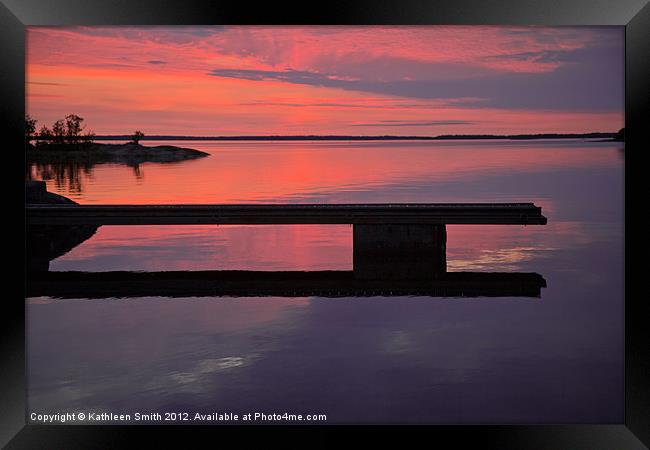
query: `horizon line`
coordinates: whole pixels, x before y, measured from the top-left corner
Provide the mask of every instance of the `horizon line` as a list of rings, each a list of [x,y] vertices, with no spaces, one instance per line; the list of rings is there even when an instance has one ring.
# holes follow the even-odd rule
[[[569,133],[530,133],[508,134],[461,134],[425,135],[347,135],[333,134],[329,135],[307,134],[280,135],[274,134],[234,135],[203,136],[199,135],[169,135],[155,134],[143,136],[140,140],[160,140],[167,139],[204,140],[285,140],[289,139],[300,140],[348,139],[361,140],[424,140],[447,139],[498,139],[571,138],[588,138],[613,137],[617,135],[619,131],[609,131],[607,132]],[[96,140],[107,140],[112,139],[116,140],[131,139],[133,134],[102,134],[92,137]]]

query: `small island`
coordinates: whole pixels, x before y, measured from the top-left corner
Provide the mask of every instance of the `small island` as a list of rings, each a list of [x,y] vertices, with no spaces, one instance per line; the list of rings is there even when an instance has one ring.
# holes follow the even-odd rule
[[[168,145],[150,146],[142,146],[139,141],[145,136],[141,131],[134,131],[129,142],[117,144],[94,143],[94,134],[90,132],[81,133],[85,129],[81,124],[84,119],[75,115],[69,115],[63,120],[59,120],[54,123],[51,129],[44,126],[38,133],[35,132],[36,120],[26,115],[25,124],[25,133],[27,160],[31,162],[46,162],[87,161],[95,164],[104,163],[121,163],[129,165],[135,165],[147,162],[157,162],[161,163],[182,161],[204,157],[210,154],[198,150]]]
[[[113,144],[91,143],[81,147],[72,145],[48,145],[32,146],[27,150],[28,161],[37,162],[79,160],[89,160],[96,164],[103,163],[121,163],[129,165],[140,164],[146,162],[158,162],[162,163],[182,161],[204,157],[209,155],[208,153],[193,149],[167,145],[157,146],[145,146],[131,142],[120,144]]]

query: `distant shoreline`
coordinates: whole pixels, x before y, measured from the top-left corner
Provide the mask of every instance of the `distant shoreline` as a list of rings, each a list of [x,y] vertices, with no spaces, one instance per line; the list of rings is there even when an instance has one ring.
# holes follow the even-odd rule
[[[526,140],[553,139],[614,139],[618,133],[612,132],[594,132],[579,134],[561,134],[557,133],[541,134],[495,135],[451,135],[429,136],[394,136],[390,135],[380,136],[317,135],[269,135],[247,136],[206,136],[150,135],[143,137],[141,141],[170,141],[174,140],[183,141],[328,141],[341,140],[364,141],[413,140]],[[99,135],[92,138],[96,141],[104,140],[125,141],[133,140],[131,135]]]

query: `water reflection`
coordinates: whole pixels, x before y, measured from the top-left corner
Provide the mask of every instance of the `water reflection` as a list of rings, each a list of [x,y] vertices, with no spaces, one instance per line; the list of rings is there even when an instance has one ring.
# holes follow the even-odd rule
[[[180,292],[220,284],[215,280],[228,274],[209,273],[199,285],[186,279],[195,271],[297,272],[290,276],[318,277],[321,271],[337,271],[336,277],[353,277],[353,232],[350,226],[102,226],[90,239],[50,263],[51,284],[27,299],[28,410],[51,413],[81,409],[101,411],[178,410],[250,412],[328,413],[328,423],[619,423],[624,419],[623,212],[623,161],[617,145],[606,143],[540,143],[370,144],[346,143],[310,146],[213,145],[210,158],[173,165],[147,164],[141,186],[126,166],[97,165],[90,176],[81,173],[85,189],[73,199],[86,203],[391,202],[531,201],[543,207],[550,222],[545,226],[448,226],[447,273],[470,272],[540,273],[548,283],[541,298],[436,298],[421,296],[351,296],[335,299],[321,297],[325,290],[297,292],[295,296],[232,297],[233,292]],[[162,271],[182,272],[178,293],[172,298],[160,278]],[[107,294],[128,296],[87,299],[84,283],[103,283]],[[156,279],[137,293],[138,277]],[[48,188],[66,196],[71,194],[50,180]]]
[[[93,177],[93,169],[96,164],[89,161],[71,160],[67,161],[39,162],[28,163],[26,180],[40,180],[53,183],[57,191],[62,191],[71,192],[79,194],[83,192],[84,188],[84,178],[89,179]]]
[[[54,191],[80,195],[85,191],[87,182],[91,182],[93,178],[95,167],[99,164],[108,164],[91,161],[75,160],[66,160],[62,161],[52,161],[46,162],[36,161],[27,163],[26,180],[34,180],[45,181],[49,183],[53,183]],[[135,179],[139,182],[144,182],[144,171],[141,163],[135,162],[122,163],[123,165],[130,168]],[[167,162],[162,164],[172,164],[181,162]]]
[[[618,167],[617,144],[598,142],[514,142],[508,141],[486,142],[414,142],[264,142],[191,142],[192,148],[210,153],[209,157],[170,163],[144,163],[137,167],[111,163],[90,164],[91,171],[80,170],[85,163],[78,160],[45,164],[33,162],[30,176],[35,179],[47,177],[48,190],[64,195],[70,195],[80,203],[131,204],[297,202],[319,201],[335,203],[376,202],[407,202],[536,201],[540,200],[538,195],[532,198],[528,192],[514,189],[505,190],[494,183],[502,185],[512,176],[524,177],[522,188],[529,186],[526,177],[546,176],[550,172],[561,174],[568,169],[576,167],[591,171]],[[147,180],[141,182],[134,174],[146,167]],[[417,192],[411,188],[425,183],[427,191]],[[66,173],[65,178],[52,177],[56,173]],[[170,142],[154,142],[150,145],[166,145]]]

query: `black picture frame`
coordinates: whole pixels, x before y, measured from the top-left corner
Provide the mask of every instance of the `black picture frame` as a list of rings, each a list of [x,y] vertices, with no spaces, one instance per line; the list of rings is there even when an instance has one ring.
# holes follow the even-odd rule
[[[0,0],[0,84],[4,152],[15,152],[16,165],[24,164],[23,122],[25,101],[25,27],[32,25],[55,25],[288,24],[430,24],[557,25],[624,25],[626,30],[625,123],[626,130],[625,207],[626,260],[641,261],[639,235],[630,231],[628,214],[639,214],[638,205],[633,210],[630,192],[642,165],[644,119],[649,117],[650,82],[650,6],[646,0],[573,0],[560,2],[552,0],[451,0],[439,1],[395,0],[341,0],[325,2],[281,5],[274,2],[247,2],[195,0]],[[408,433],[426,434],[427,442],[452,441],[457,448],[466,446],[507,449],[643,449],[650,444],[650,350],[643,297],[631,293],[643,280],[636,267],[626,263],[625,291],[625,423],[594,425],[474,425],[409,427]],[[206,438],[208,433],[236,433],[241,445],[251,436],[250,427],[186,427],[60,426],[26,425],[24,263],[24,248],[18,245],[8,258],[11,262],[5,283],[11,287],[3,301],[1,394],[0,443],[8,448],[114,448],[127,446],[133,437],[146,438],[147,446],[169,442],[170,430],[183,439]],[[6,234],[8,241],[20,242],[24,232],[24,176],[13,163],[8,166],[10,194],[6,214],[14,228]],[[339,427],[309,426],[300,428],[301,439],[307,430],[310,441],[325,439]],[[374,428],[372,436],[382,439],[387,429]],[[282,427],[263,427],[267,435]]]

